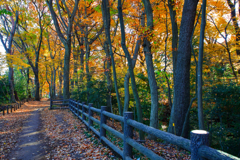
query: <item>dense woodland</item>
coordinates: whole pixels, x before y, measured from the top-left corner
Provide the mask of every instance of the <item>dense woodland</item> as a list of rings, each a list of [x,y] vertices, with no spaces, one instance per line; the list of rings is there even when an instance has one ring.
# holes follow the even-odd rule
[[[6,54],[2,53],[0,59],[1,63],[0,70],[4,70],[4,63],[9,67],[7,72],[1,72],[0,79],[0,103],[4,104],[18,101],[27,97],[31,97],[38,101],[43,97],[50,97],[54,99],[62,96],[66,99],[71,98],[82,102],[91,103],[96,107],[107,106],[110,112],[121,115],[126,111],[134,111],[134,118],[138,121],[156,128],[165,130],[179,136],[188,137],[191,129],[204,129],[210,131],[211,146],[240,157],[240,89],[239,85],[240,63],[240,17],[239,2],[234,0],[184,0],[65,0],[1,0],[0,5],[0,39]],[[149,140],[156,138],[148,135]],[[144,135],[139,135],[142,140]]]

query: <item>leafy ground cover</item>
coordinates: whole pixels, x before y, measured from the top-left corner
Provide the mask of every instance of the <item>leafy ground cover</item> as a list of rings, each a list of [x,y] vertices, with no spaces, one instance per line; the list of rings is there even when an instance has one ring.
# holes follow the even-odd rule
[[[41,113],[41,123],[43,137],[45,142],[49,149],[45,154],[45,159],[57,159],[71,160],[84,159],[88,160],[93,159],[120,159],[113,154],[110,149],[102,145],[97,137],[93,133],[88,131],[85,125],[78,119],[68,110],[50,110],[46,107]],[[14,112],[10,114],[4,116],[0,115],[0,159],[8,159],[8,156],[11,152],[17,145],[18,138],[22,131],[22,127],[26,119],[28,119],[32,112],[40,107],[47,106],[49,105],[49,102],[40,102],[32,101],[24,104],[21,108]],[[170,160],[177,160],[181,159],[185,160],[190,159],[189,154],[183,150],[179,150],[176,146],[164,143],[159,141],[157,142],[146,139],[145,143],[143,145],[166,159]],[[123,145],[122,140],[108,133],[107,134],[108,138],[116,145],[121,149]],[[117,130],[122,132],[120,123],[115,121],[108,121],[108,125]],[[148,159],[134,149],[134,159]],[[134,139],[138,139],[138,135],[136,131],[134,131]],[[94,116],[98,119],[100,117]]]
[[[67,110],[51,110],[45,109],[42,113],[43,126],[45,130],[45,135],[49,140],[49,145],[51,146],[52,150],[45,158],[58,159],[90,159],[118,159],[113,154],[108,148],[103,146],[97,138],[92,134],[88,132],[84,124],[73,116],[72,113]]]
[[[85,125],[75,116],[68,110],[49,110],[45,109],[42,113],[42,119],[44,123],[46,137],[50,138],[49,144],[54,149],[49,153],[47,157],[51,157],[54,159],[118,159],[108,148],[103,146],[98,139],[93,133],[88,131]],[[189,153],[183,150],[178,149],[176,146],[168,144],[161,142],[157,142],[146,139],[145,143],[143,145],[158,154],[169,160],[184,160],[191,159]],[[121,139],[117,138],[112,135],[107,133],[108,138],[116,145],[121,149],[123,145]],[[108,121],[108,125],[117,130],[122,132],[121,128],[121,124],[117,122]],[[134,159],[148,159],[148,158],[134,150]],[[139,137],[136,131],[134,139]],[[98,115],[93,117],[99,119]]]
[[[38,108],[42,106],[46,106],[48,102],[44,102],[30,101],[32,102],[27,102],[22,105],[22,107],[17,110],[12,112],[13,113],[2,115],[1,113],[0,118],[0,140],[1,138],[0,145],[0,158],[2,159],[6,159],[11,151],[13,150],[16,145],[18,141],[19,134],[21,133],[23,124],[26,119],[31,115],[31,112]]]
[[[155,141],[147,139],[147,135],[144,143],[140,143],[147,148],[152,150],[155,153],[161,156],[167,160],[186,160],[191,159],[190,153],[188,151],[181,149],[174,145],[166,143],[160,140]],[[123,133],[122,127],[120,122],[111,119],[107,120],[107,125],[122,133]],[[110,141],[121,148],[123,147],[123,143],[121,139],[107,132],[107,136]],[[135,150],[133,150],[135,160],[136,159],[140,158],[143,159],[147,159],[147,157],[146,157]],[[134,130],[133,135],[135,140],[138,141],[139,137],[138,131],[136,130]],[[100,116],[96,114],[94,114],[94,118],[100,120]]]

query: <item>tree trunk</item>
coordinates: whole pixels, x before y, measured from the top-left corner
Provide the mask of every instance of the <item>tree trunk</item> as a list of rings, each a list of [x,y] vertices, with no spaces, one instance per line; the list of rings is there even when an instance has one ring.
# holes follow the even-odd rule
[[[178,27],[176,17],[176,10],[174,10],[174,6],[175,2],[172,0],[168,0],[168,6],[170,14],[171,19],[172,33],[172,52],[173,68],[173,84],[175,85],[176,81],[175,74],[176,76],[176,72],[177,56],[178,40]],[[175,96],[175,92],[173,92],[173,100]],[[169,102],[169,104],[172,104],[172,102]],[[172,105],[169,106],[172,108]],[[169,99],[170,101],[170,98]]]
[[[202,15],[201,26],[200,35],[199,50],[198,67],[198,73],[197,71],[198,77],[198,81],[197,79],[198,85],[198,94],[197,92],[198,98],[198,116],[199,128],[200,130],[204,130],[204,119],[203,114],[202,97],[202,68],[203,60],[204,42],[204,34],[206,22],[206,0],[203,0],[202,9]]]
[[[136,102],[137,113],[138,121],[138,122],[143,123],[142,112],[142,110],[138,93],[136,85],[135,76],[133,71],[133,67],[132,60],[131,58],[128,50],[125,43],[125,31],[123,17],[122,11],[122,7],[121,0],[118,0],[118,13],[120,21],[121,35],[121,44],[124,52],[127,58],[128,62],[128,69],[130,74],[132,87],[134,98]],[[140,131],[139,136],[140,136],[140,140],[142,140],[144,139],[144,135],[142,131]]]
[[[191,50],[191,46],[190,42],[191,36],[193,30],[196,12],[196,8],[198,3],[198,0],[194,0],[190,1],[189,0],[185,0],[184,6],[183,8],[181,24],[180,29],[179,43],[177,59],[176,71],[175,75],[176,81],[174,85],[174,97],[173,106],[171,111],[171,115],[169,125],[169,132],[174,133],[173,122],[175,125],[176,135],[180,136],[182,131],[182,127],[184,122],[185,116],[187,112],[190,101],[190,66]],[[189,136],[188,135],[188,130],[185,130],[183,136],[185,137]]]
[[[238,58],[240,55],[240,29],[238,23],[238,18],[236,16],[236,6],[237,8],[236,4],[238,3],[234,3],[234,4],[230,1],[232,0],[227,0],[227,2],[231,10],[231,18],[233,22],[234,30],[235,28],[236,38],[236,49],[237,47],[236,51]],[[240,69],[238,69],[238,73],[240,74]],[[239,62],[237,63],[240,63],[240,59]],[[239,5],[240,7],[240,2]],[[238,10],[240,11],[240,9]],[[240,16],[240,12],[239,13]]]
[[[150,126],[154,128],[158,129],[158,89],[155,74],[153,65],[151,49],[151,45],[146,36],[144,39],[143,48],[144,46],[144,51],[147,67],[148,79],[150,87],[151,97],[151,109],[150,122]],[[145,11],[147,18],[147,26],[149,29],[150,36],[153,29],[153,13],[150,1],[148,0],[143,0]],[[156,138],[151,135],[148,135],[148,138],[150,139],[154,139]]]
[[[0,35],[0,39],[5,50],[7,54],[13,55],[12,49],[13,37],[14,37],[18,22],[19,16],[19,14],[17,10],[16,13],[16,19],[14,22],[13,16],[10,15],[12,25],[11,30],[10,32],[9,29],[5,28],[5,30],[9,31],[8,36],[7,34],[8,39],[7,37],[7,42],[4,42],[3,36],[1,32]],[[10,101],[12,102],[16,102],[16,100],[14,94],[14,78],[13,74],[14,72],[12,67],[10,65],[9,68],[9,75],[8,79],[9,77],[10,93]],[[6,8],[9,12],[10,10],[7,4],[6,7]],[[6,25],[3,26],[6,27]]]
[[[13,103],[17,102],[16,101],[14,94],[14,72],[12,67],[9,67],[9,78],[8,76],[9,80],[10,92],[10,101]]]
[[[29,68],[27,68],[27,88],[26,92],[27,98],[30,96],[31,92],[30,91],[29,84],[30,80],[29,73]]]
[[[172,0],[168,0],[168,6],[170,14],[171,19],[172,33],[172,53],[173,65],[174,85],[175,83],[175,75],[176,67],[177,59],[177,55],[178,39],[178,29],[176,17],[176,10],[174,10],[174,1]]]
[[[124,78],[124,99],[125,97],[124,102],[124,108],[123,113],[128,111],[129,107],[130,96],[129,93],[129,84],[130,74],[128,71]]]
[[[120,96],[118,90],[117,80],[115,64],[114,58],[112,50],[112,46],[110,34],[110,16],[109,1],[107,0],[103,0],[102,3],[102,13],[104,25],[106,37],[109,47],[109,48],[112,64],[113,73],[114,83],[117,99],[118,105],[118,109],[121,116],[123,116],[122,109],[121,101],[120,100]]]
[[[70,39],[67,44],[64,45],[65,47],[64,65],[64,72],[63,81],[64,79],[63,95],[64,99],[68,99],[70,98],[69,87],[69,76],[70,62],[71,46],[71,39]]]
[[[84,69],[84,54],[85,54],[83,49],[81,48],[80,52],[81,50],[80,58],[80,65],[81,69],[80,76],[80,84],[82,91],[84,87],[83,83]],[[81,96],[80,95],[79,100],[81,100]],[[82,41],[83,43],[83,38]]]
[[[37,67],[33,69],[35,77],[34,81],[35,85],[35,99],[36,101],[40,101],[40,96],[39,92],[40,90],[40,86],[38,72],[38,67]]]
[[[59,70],[59,96],[60,96],[64,95],[62,93],[62,81],[63,79],[62,70]],[[60,62],[60,68],[62,68],[62,62]]]
[[[130,95],[129,94],[129,82],[130,76],[129,69],[126,75],[125,74],[124,83],[124,91],[125,95],[124,104],[124,112],[127,112],[129,108]],[[135,65],[137,60],[138,54],[140,47],[140,43],[141,35],[139,35],[136,44],[132,60],[133,70],[135,67]],[[144,26],[145,20],[145,13],[143,12],[141,16],[141,26]]]
[[[74,55],[74,87],[78,86],[77,74],[78,66],[78,62],[77,64],[78,59],[78,55]],[[77,54],[77,53],[76,52],[76,54]]]
[[[63,19],[61,13],[59,13],[60,19],[58,19],[56,13],[53,8],[53,1],[51,0],[46,0],[46,2],[49,8],[53,21],[55,27],[58,35],[60,39],[64,45],[65,49],[64,64],[64,82],[63,93],[64,99],[68,99],[70,98],[69,89],[69,75],[70,63],[71,47],[71,43],[72,29],[74,18],[77,12],[79,0],[75,0],[75,2],[74,7],[72,12],[71,12],[68,10],[70,9],[65,6],[67,8],[66,10],[68,13],[68,19],[65,19],[67,20],[59,24],[59,21]],[[62,26],[65,30],[65,32],[63,35],[61,28]],[[57,3],[57,5],[60,9],[59,5],[58,0]],[[67,21],[67,26],[61,24],[66,24],[66,21]],[[66,37],[65,39],[64,35],[65,33]],[[61,27],[59,26],[62,25]]]
[[[86,65],[86,71],[87,85],[87,103],[89,103],[90,93],[90,86],[91,88],[90,83],[91,79],[90,75],[89,66],[89,61],[90,51],[89,44],[86,44],[87,43],[88,43],[86,40],[88,39],[85,39],[85,44],[86,50],[86,62],[85,67]]]
[[[111,60],[109,52],[109,47],[107,41],[105,41],[104,44],[104,48],[106,55],[106,59],[107,67],[105,68],[105,72],[107,83],[107,111],[112,112],[111,94],[112,86],[111,71]]]

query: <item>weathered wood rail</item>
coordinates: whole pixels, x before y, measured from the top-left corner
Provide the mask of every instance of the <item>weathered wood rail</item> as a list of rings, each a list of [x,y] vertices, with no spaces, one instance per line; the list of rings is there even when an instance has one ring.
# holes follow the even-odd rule
[[[28,99],[24,99],[24,100],[18,102],[14,104],[5,106],[0,106],[0,113],[1,111],[3,115],[8,114],[11,112],[11,113],[16,110],[20,108],[25,102],[28,102]],[[6,114],[5,112],[6,110]]]
[[[50,109],[69,109],[68,105],[69,107],[69,100],[68,99],[62,100],[61,99],[57,100],[50,99]],[[53,107],[55,106],[61,106],[59,107]]]
[[[102,105],[101,109],[94,108],[91,103],[87,105],[84,103],[82,103],[69,99],[69,109],[87,126],[89,130],[93,131],[100,139],[103,142],[109,146],[113,150],[121,156],[125,160],[131,160],[133,155],[132,151],[132,147],[136,149],[141,153],[153,160],[163,160],[164,158],[158,155],[151,150],[145,147],[133,139],[133,128],[140,130],[148,134],[152,134],[158,138],[170,143],[178,146],[191,152],[191,159],[194,160],[202,159],[219,160],[240,160],[240,158],[234,156],[219,150],[214,149],[208,146],[209,141],[208,140],[209,135],[207,131],[200,131],[196,130],[191,132],[191,140],[180,137],[148,126],[133,120],[133,112],[125,112],[123,116],[116,115],[106,111],[106,107]],[[124,123],[124,133],[121,133],[106,124],[108,117]],[[120,149],[109,140],[107,139],[106,134],[106,130],[123,140],[123,150]],[[93,112],[100,114],[100,121],[93,117]],[[100,133],[93,125],[93,121],[100,126]]]

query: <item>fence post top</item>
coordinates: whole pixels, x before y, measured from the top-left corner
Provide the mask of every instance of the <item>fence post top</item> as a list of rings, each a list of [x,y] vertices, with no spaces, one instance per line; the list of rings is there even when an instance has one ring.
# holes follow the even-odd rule
[[[133,119],[133,112],[124,112],[124,118],[125,120],[129,119]]]
[[[107,106],[101,106],[101,110],[104,111],[107,109]]]
[[[93,105],[93,103],[89,103],[89,106],[92,107]]]
[[[194,134],[199,134],[204,135],[205,134],[209,134],[209,132],[204,130],[192,130],[191,133]]]
[[[125,114],[133,114],[133,112],[126,111],[126,112],[123,113]]]

